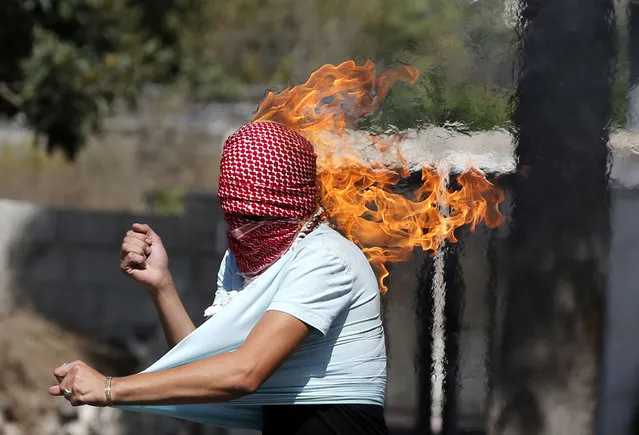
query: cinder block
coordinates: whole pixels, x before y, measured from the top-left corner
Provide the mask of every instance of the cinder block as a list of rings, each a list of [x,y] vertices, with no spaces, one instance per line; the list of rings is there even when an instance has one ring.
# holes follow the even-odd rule
[[[389,340],[388,354],[389,360],[388,372],[387,405],[392,408],[408,409],[416,406],[417,398],[417,378],[414,363],[414,359],[417,341],[415,304],[417,284],[417,272],[420,263],[416,257],[404,263],[394,264],[393,269],[394,277],[388,282],[389,288],[387,297],[388,310],[385,321],[386,334]]]
[[[187,292],[192,286],[192,272],[191,264],[188,257],[179,255],[171,256],[169,253],[169,268],[176,287],[181,292]]]
[[[222,257],[228,248],[227,240],[226,235],[228,227],[225,221],[222,219],[216,222],[215,252],[221,257]]]
[[[67,257],[64,250],[51,244],[41,246],[39,245],[23,248],[30,251],[23,257],[25,263],[14,265],[14,272],[20,275],[24,281],[35,284],[42,283],[50,284],[67,280],[68,269],[67,266]]]
[[[225,251],[226,238],[225,240],[226,228],[225,224],[217,219],[210,219],[203,225],[198,228],[191,225],[191,221],[184,221],[185,229],[185,240],[190,251],[197,252],[217,253]]]
[[[489,313],[487,299],[487,290],[489,282],[489,266],[486,255],[486,245],[488,242],[488,233],[482,228],[475,231],[467,230],[463,232],[462,240],[463,246],[460,253],[459,258],[465,289],[463,296],[463,313],[462,322],[464,327],[472,329],[483,328],[489,321]]]
[[[191,286],[187,292],[183,292],[183,299],[188,311],[193,317],[197,324],[201,320],[205,309],[212,304],[215,296],[217,278],[216,277],[219,263],[209,258],[194,258],[191,266],[193,275],[192,276]]]
[[[481,330],[475,330],[465,329],[461,331],[460,340],[460,359],[458,383],[459,393],[459,414],[462,418],[466,417],[471,418],[478,415],[480,416],[485,414],[485,407],[487,391],[487,372],[486,367],[487,339],[485,331]]]
[[[131,285],[123,286],[101,287],[103,302],[99,308],[99,316],[101,319],[101,336],[109,338],[122,339],[131,336],[139,325],[157,324],[158,320],[156,313],[151,300],[145,289],[139,286]]]
[[[192,274],[194,289],[198,289],[197,291],[203,287],[212,289],[216,287],[217,279],[217,274],[221,263],[222,257],[216,256],[193,256],[191,260]]]
[[[75,282],[84,284],[91,283],[96,283],[117,286],[121,286],[126,284],[126,278],[119,268],[120,260],[118,251],[114,249],[113,252],[106,250],[95,250],[83,248],[75,249],[70,252],[71,270],[71,280]]]
[[[36,310],[48,318],[59,322],[72,313],[67,306],[70,302],[73,307],[73,302],[67,300],[67,295],[70,284],[66,282],[58,283],[46,283],[32,284],[24,289],[27,293]]]
[[[186,200],[184,217],[192,228],[197,231],[207,227],[212,220],[221,216],[222,216],[222,211],[219,205],[216,201],[198,200]]]
[[[40,309],[51,319],[75,331],[88,334],[94,334],[99,332],[101,328],[101,317],[98,315],[102,297],[102,293],[99,287],[82,285],[77,283],[70,282],[48,286],[40,286]],[[46,296],[43,292],[49,292]]]
[[[219,240],[223,240],[226,229],[224,223],[223,214],[216,199],[207,194],[200,195],[192,195],[187,198],[186,205],[186,210],[184,216],[184,222],[188,243],[191,249],[198,251],[215,252],[223,252],[225,249],[225,239],[223,246]]]
[[[192,252],[204,255],[214,255],[218,253],[222,247],[218,245],[217,239],[218,241],[216,228],[213,224],[209,231],[197,233],[188,233],[188,243]]]
[[[60,213],[60,236],[64,244],[75,246],[94,246],[98,245],[119,246],[124,235],[124,233],[121,229],[122,216],[115,213],[105,213],[65,210]]]

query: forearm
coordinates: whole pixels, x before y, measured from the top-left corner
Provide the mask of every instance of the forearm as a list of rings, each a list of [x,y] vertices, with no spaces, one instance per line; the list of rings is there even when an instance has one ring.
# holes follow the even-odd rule
[[[238,398],[251,393],[257,388],[251,381],[251,373],[249,369],[245,369],[234,352],[212,357],[174,368],[158,372],[138,374],[126,377],[113,379],[112,386],[113,404],[120,405],[151,404],[193,404],[221,402]]]
[[[160,288],[151,290],[151,296],[157,310],[168,343],[171,348],[188,335],[195,329],[195,325],[186,311],[172,280],[172,278],[167,283]]]
[[[112,379],[112,400],[115,405],[155,404],[192,404],[222,402],[231,400],[253,393],[275,372],[303,341],[308,336],[309,328],[306,324],[294,317],[285,313],[269,310],[252,330],[242,346],[235,351],[211,357],[170,369],[152,373],[146,373]]]

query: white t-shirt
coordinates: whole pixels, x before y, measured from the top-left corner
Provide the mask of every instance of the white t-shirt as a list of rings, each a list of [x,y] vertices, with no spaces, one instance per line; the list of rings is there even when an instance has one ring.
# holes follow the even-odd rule
[[[386,355],[384,335],[381,319],[379,288],[374,273],[360,249],[326,225],[322,225],[296,244],[264,272],[245,285],[232,255],[226,253],[219,272],[218,292],[238,291],[221,309],[143,372],[152,372],[167,369],[238,349],[268,309],[282,311],[298,318],[313,328],[311,334],[275,373],[253,394],[225,403],[189,405],[151,405],[117,406],[128,410],[166,415],[220,427],[246,428],[260,430],[263,405],[312,404],[363,404],[384,405],[386,385]]]
[[[326,385],[343,384],[344,395],[334,397],[337,403],[384,404],[386,381],[386,357],[384,333],[381,319],[379,286],[371,267],[360,249],[324,223],[295,246],[296,257],[277,273],[277,288],[267,310],[282,311],[295,317],[312,327],[311,334],[256,394],[273,394],[272,388],[284,384],[300,385],[299,398]],[[227,251],[218,275],[218,286],[220,290],[250,292],[254,286],[260,286],[260,276],[243,289],[244,281],[238,269],[233,255]],[[348,385],[358,385],[358,390],[349,391]]]

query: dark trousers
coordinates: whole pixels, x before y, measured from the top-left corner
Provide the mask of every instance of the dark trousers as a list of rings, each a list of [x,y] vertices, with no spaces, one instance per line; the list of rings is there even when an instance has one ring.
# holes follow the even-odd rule
[[[388,435],[388,431],[385,423],[383,407],[374,405],[359,405],[329,404],[327,405],[286,405],[264,406],[264,414],[263,435]]]

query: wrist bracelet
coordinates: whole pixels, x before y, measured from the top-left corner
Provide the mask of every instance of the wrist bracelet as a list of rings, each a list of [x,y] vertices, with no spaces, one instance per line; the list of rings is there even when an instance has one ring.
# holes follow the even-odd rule
[[[112,376],[107,376],[105,382],[105,392],[106,402],[107,406],[111,404],[111,399],[112,401],[111,394],[111,388]]]

